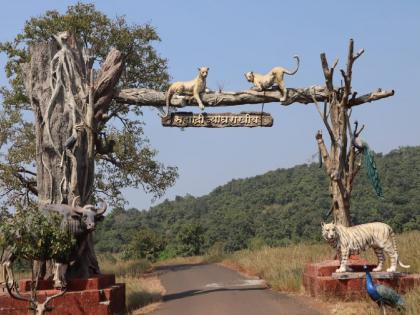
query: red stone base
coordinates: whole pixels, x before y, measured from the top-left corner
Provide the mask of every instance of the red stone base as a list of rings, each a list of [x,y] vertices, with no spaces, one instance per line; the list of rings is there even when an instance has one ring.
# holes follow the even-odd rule
[[[76,279],[68,281],[68,291],[62,296],[52,300],[49,304],[54,310],[48,314],[55,315],[100,315],[123,314],[125,310],[125,283],[115,284],[115,275],[101,275],[96,277],[87,279]],[[7,293],[3,293],[0,288],[0,315],[28,315],[28,303],[10,298]],[[53,285],[52,281],[40,281],[39,284],[38,296],[41,301],[45,301],[45,297],[58,293],[58,291],[53,289]],[[29,295],[30,280],[23,280],[19,282],[19,292],[23,295]]]
[[[369,264],[366,260],[360,259],[350,259],[348,262],[349,267],[353,269],[354,272],[342,274],[335,274],[335,270],[339,267],[339,260],[330,260],[317,263],[309,263],[305,266],[305,270],[303,276],[303,282],[305,289],[311,296],[324,298],[337,297],[344,298],[348,300],[357,299],[367,296],[365,285],[365,274],[362,266],[367,265],[371,271],[376,265]],[[392,287],[399,292],[404,293],[416,286],[420,286],[420,274],[414,274],[377,272],[372,272],[371,274],[375,283],[381,283]]]

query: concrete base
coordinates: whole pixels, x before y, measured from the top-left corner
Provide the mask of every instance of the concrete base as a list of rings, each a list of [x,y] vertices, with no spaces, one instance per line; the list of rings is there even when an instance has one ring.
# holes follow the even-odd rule
[[[54,310],[47,314],[56,315],[100,315],[123,314],[125,310],[125,284],[115,284],[115,275],[100,275],[96,277],[87,279],[73,279],[68,282],[68,291],[62,296],[52,300],[49,304]],[[0,314],[5,315],[28,315],[28,303],[11,298],[6,292],[0,292]],[[53,288],[53,282],[41,280],[38,286],[38,295],[40,300],[44,301],[46,297],[59,292]],[[19,292],[23,295],[29,296],[30,280],[23,280],[19,282]]]
[[[339,266],[339,260],[329,260],[317,263],[307,263],[303,276],[303,283],[306,291],[314,297],[319,297],[323,298],[336,297],[344,298],[348,300],[357,299],[367,296],[365,285],[365,274],[362,266],[367,265],[371,271],[376,265],[369,264],[366,260],[356,258],[348,260],[348,265],[352,268],[353,272],[337,273],[335,271]],[[388,285],[401,293],[404,293],[416,286],[420,286],[420,274],[410,274],[397,272],[393,273],[383,272],[370,272],[375,283]]]

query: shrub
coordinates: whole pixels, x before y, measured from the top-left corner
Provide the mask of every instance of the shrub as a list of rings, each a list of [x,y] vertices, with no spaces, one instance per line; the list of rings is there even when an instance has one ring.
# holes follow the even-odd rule
[[[146,259],[153,262],[156,261],[160,254],[165,248],[166,244],[165,240],[155,232],[149,229],[142,229],[134,235],[131,241],[125,248],[123,252],[123,259]]]

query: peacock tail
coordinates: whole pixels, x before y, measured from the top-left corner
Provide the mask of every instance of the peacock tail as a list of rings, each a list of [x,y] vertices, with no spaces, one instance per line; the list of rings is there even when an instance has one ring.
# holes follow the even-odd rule
[[[393,307],[402,307],[406,304],[402,296],[397,293],[396,291],[391,288],[384,285],[376,285],[376,289],[379,294],[381,297],[381,301],[386,304]]]
[[[363,144],[364,163],[366,168],[369,179],[378,197],[383,197],[383,192],[380,181],[378,172],[374,158],[374,152],[371,150],[366,142],[362,142]]]

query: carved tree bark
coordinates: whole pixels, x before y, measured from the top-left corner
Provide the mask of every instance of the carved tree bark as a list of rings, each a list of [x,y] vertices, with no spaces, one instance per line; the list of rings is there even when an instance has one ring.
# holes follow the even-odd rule
[[[349,45],[346,70],[340,70],[345,85],[335,90],[333,83],[333,76],[338,60],[335,60],[332,67],[329,67],[325,53],[320,56],[327,89],[327,98],[324,102],[323,112],[314,97],[315,104],[329,134],[331,142],[330,153],[327,149],[323,139],[321,131],[316,134],[316,138],[321,156],[324,162],[327,173],[330,179],[330,192],[332,200],[331,212],[333,213],[334,221],[345,226],[351,226],[350,213],[350,200],[353,187],[353,181],[359,171],[362,163],[358,157],[360,153],[353,144],[353,136],[359,136],[363,128],[354,134],[351,128],[350,119],[352,107],[366,102],[366,96],[356,98],[357,92],[353,92],[351,85],[353,63],[364,53],[363,49],[354,55],[354,44],[351,38]],[[374,97],[385,92],[380,91],[370,94]]]
[[[81,205],[89,202],[93,191],[94,175],[95,144],[98,122],[95,118],[95,111],[106,110],[114,94],[114,87],[120,76],[123,66],[123,59],[121,53],[116,50],[111,51],[103,65],[95,83],[93,81],[92,61],[85,58],[73,37],[61,33],[55,41],[39,43],[31,47],[31,61],[23,66],[26,91],[35,115],[37,183],[39,203],[62,203],[71,204],[74,198],[79,197]],[[78,245],[79,259],[68,271],[70,277],[87,277],[100,272],[93,247],[92,235],[89,235],[86,241]]]

